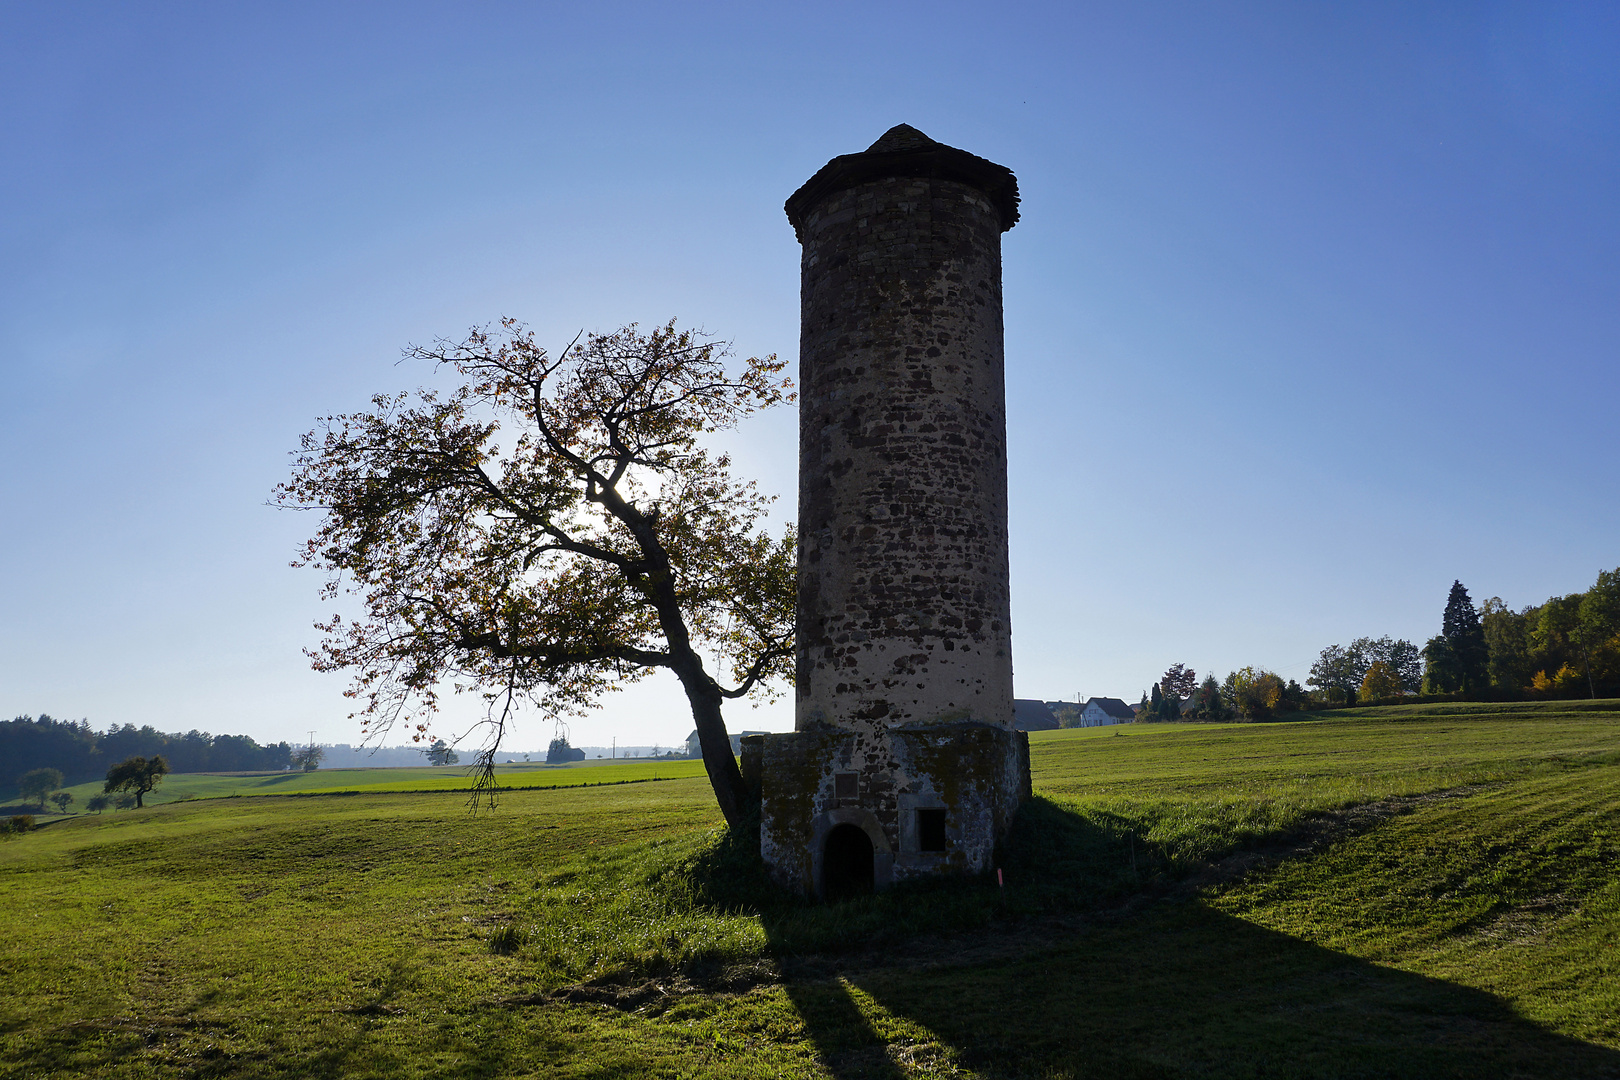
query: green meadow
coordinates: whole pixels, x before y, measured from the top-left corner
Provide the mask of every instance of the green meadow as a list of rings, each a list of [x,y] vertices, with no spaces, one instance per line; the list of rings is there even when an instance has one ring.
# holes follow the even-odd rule
[[[467,769],[459,766],[423,767],[408,768],[353,768],[255,774],[178,774],[167,776],[156,790],[144,796],[146,806],[185,800],[268,795],[297,795],[355,793],[471,791],[474,782]],[[704,775],[701,760],[635,760],[622,762],[589,761],[558,765],[531,763],[497,764],[497,783],[506,791],[673,779]],[[83,807],[90,796],[102,791],[99,781],[64,788],[76,797],[70,809]]]
[[[174,800],[139,811],[43,818],[42,829],[0,842],[0,1077],[1620,1077],[1620,701],[1513,706],[1418,706],[1352,710],[1280,724],[1154,725],[1040,733],[1031,738],[1036,792],[1000,856],[1003,878],[906,888],[825,907],[776,894],[719,819],[697,762],[512,769],[495,813],[468,814],[464,777],[442,769],[321,771],[252,790],[264,777],[169,777],[162,790]]]

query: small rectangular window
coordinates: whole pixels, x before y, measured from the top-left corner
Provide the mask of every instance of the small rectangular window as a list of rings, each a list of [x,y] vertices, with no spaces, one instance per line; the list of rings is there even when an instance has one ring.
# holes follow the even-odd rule
[[[847,799],[854,800],[858,798],[858,773],[836,773],[835,778],[835,787],[834,794],[836,799],[843,800]]]
[[[919,850],[925,852],[941,852],[947,850],[946,827],[946,810],[942,808],[925,808],[916,810],[916,819],[918,843]]]

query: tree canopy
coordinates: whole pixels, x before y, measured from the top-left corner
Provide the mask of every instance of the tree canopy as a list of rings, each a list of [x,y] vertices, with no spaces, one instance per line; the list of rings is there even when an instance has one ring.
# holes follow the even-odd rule
[[[506,319],[497,330],[475,330],[463,341],[407,350],[407,356],[450,368],[463,380],[453,391],[375,396],[372,411],[328,417],[302,440],[291,479],[276,490],[279,505],[323,510],[325,518],[295,563],[327,571],[329,599],[347,590],[361,598],[362,616],[325,620],[314,667],[348,672],[369,735],[404,720],[423,738],[443,687],[482,694],[493,733],[480,757],[483,780],[492,788],[494,755],[513,708],[525,699],[554,714],[590,707],[603,691],[663,667],[677,675],[691,706],[711,783],[725,818],[736,821],[748,797],[722,719],[721,704],[790,679],[796,582],[793,530],[774,537],[764,527],[770,499],[733,474],[729,457],[704,447],[703,438],[793,397],[776,356],[747,358],[733,375],[722,343],[668,324],[643,334],[634,326],[580,340],[553,357],[521,325]]]
[[[1364,701],[1369,702],[1398,698],[1405,692],[1400,677],[1385,661],[1377,660],[1369,665],[1358,692],[1359,698]]]
[[[316,771],[325,757],[325,749],[317,745],[312,744],[298,747],[293,750],[290,757],[290,763],[293,768],[306,772]]]
[[[1332,701],[1341,696],[1346,702],[1354,702],[1361,692],[1369,670],[1375,665],[1383,665],[1378,688],[1393,691],[1380,697],[1393,697],[1416,692],[1421,688],[1423,669],[1422,653],[1412,642],[1385,636],[1379,638],[1363,637],[1354,639],[1349,646],[1332,645],[1324,648],[1311,668],[1307,683],[1315,687]]]
[[[1307,682],[1325,694],[1337,691],[1347,700],[1353,700],[1364,678],[1367,660],[1355,642],[1348,648],[1335,644],[1324,648],[1311,668]]]
[[[167,761],[160,755],[150,759],[136,756],[112,767],[106,775],[103,792],[108,794],[120,791],[133,792],[136,808],[143,807],[144,794],[156,788],[164,775],[170,771]]]
[[[1189,697],[1198,684],[1196,671],[1187,667],[1182,663],[1178,662],[1171,665],[1159,681],[1165,695],[1179,700]]]
[[[19,793],[24,802],[33,801],[43,810],[46,798],[49,794],[63,785],[64,776],[60,770],[50,767],[32,769],[19,779]]]
[[[1229,704],[1243,716],[1252,719],[1264,719],[1270,717],[1283,701],[1285,685],[1278,675],[1265,669],[1247,666],[1228,675],[1227,697]]]

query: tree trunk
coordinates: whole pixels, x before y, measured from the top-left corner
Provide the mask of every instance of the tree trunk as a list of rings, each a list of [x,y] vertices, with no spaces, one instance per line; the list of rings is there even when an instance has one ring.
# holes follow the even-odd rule
[[[746,814],[750,800],[750,794],[743,780],[722,716],[722,696],[693,657],[694,662],[674,668],[688,697],[700,742],[704,764],[720,809],[728,825],[736,826]]]

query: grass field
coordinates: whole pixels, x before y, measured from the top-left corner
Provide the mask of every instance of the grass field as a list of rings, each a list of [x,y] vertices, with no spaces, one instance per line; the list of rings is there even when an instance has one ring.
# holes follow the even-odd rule
[[[258,774],[177,774],[166,777],[157,789],[143,798],[147,807],[189,799],[274,795],[354,793],[469,791],[474,783],[465,767],[423,767],[409,768],[356,768]],[[671,779],[705,775],[701,761],[692,760],[616,762],[589,761],[558,765],[531,763],[496,765],[497,780],[503,789],[520,790]],[[64,788],[76,797],[69,808],[82,810],[88,799],[103,788],[99,781]]]
[[[471,817],[456,792],[315,794],[299,798],[192,798],[133,812],[46,819],[46,828],[0,844],[0,1075],[23,1077],[395,1076],[1620,1077],[1620,701],[1545,705],[1381,708],[1271,725],[1159,725],[1044,733],[1031,738],[1037,791],[1002,855],[1006,888],[985,881],[900,890],[827,908],[774,895],[722,830],[702,776],[586,787],[539,786],[586,776],[632,779],[630,765],[514,772],[498,812]],[[350,792],[365,778],[323,774]]]

